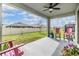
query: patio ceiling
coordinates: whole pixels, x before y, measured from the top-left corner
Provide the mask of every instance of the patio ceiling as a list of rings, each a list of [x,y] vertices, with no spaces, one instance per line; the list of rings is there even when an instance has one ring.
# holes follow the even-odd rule
[[[77,3],[61,3],[57,6],[56,7],[62,8],[59,10],[53,10],[52,14],[51,12],[50,14],[49,11],[43,11],[45,5],[47,5],[47,3],[20,3],[16,4],[18,3],[12,3],[14,4],[10,4],[12,5],[23,9],[31,12],[40,16],[47,18],[48,17],[55,18],[63,16],[72,15],[76,14],[75,13],[75,11],[77,7],[79,4]]]

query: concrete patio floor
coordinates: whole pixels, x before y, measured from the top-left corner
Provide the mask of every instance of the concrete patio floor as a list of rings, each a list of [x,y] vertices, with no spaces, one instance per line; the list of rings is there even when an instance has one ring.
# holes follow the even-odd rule
[[[65,45],[66,46],[68,44],[67,41],[62,40],[58,41],[59,43],[59,45],[55,51],[52,55],[53,56],[62,56],[62,51]]]
[[[43,38],[33,42],[27,44],[20,48],[24,51],[23,57],[24,56],[58,56],[62,55],[61,52],[65,44],[66,46],[67,42],[63,41],[57,41],[51,38],[46,37],[44,38]]]

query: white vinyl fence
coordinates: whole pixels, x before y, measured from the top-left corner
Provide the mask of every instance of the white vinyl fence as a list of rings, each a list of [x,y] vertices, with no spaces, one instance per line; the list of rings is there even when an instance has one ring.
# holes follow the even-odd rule
[[[38,28],[9,28],[3,27],[2,30],[2,35],[15,34],[17,34],[29,32],[33,32],[40,31],[40,29]],[[41,31],[46,31],[48,29],[46,28],[42,28]]]

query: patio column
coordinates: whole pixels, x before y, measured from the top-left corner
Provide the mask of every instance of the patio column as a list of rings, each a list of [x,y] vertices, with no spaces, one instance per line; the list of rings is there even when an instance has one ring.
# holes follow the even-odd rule
[[[2,40],[2,4],[0,4],[0,43]]]
[[[77,15],[77,42],[79,45],[79,10],[78,8]]]
[[[50,37],[50,17],[48,17],[48,37]]]

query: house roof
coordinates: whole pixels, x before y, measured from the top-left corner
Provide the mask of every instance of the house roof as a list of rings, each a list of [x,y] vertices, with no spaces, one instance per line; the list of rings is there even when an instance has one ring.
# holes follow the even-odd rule
[[[25,26],[26,28],[27,25],[23,23],[19,22],[18,23],[14,23],[7,26]]]
[[[19,22],[15,23],[5,26],[8,27],[36,27],[34,28],[40,27],[44,27],[46,26],[37,24],[29,25]]]

